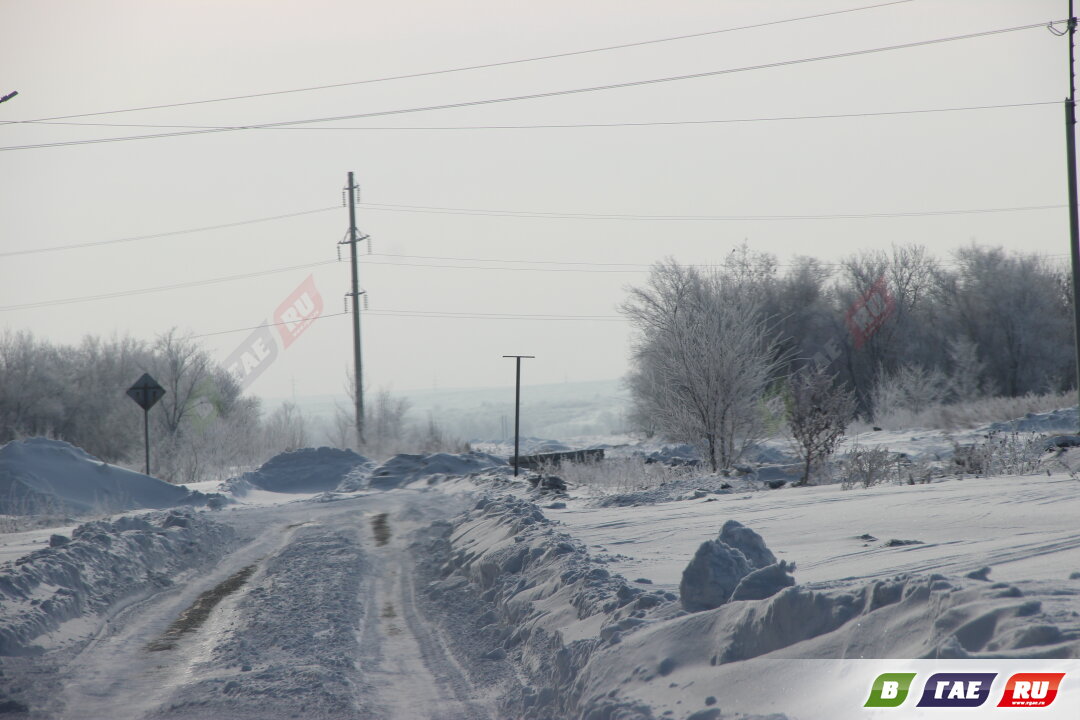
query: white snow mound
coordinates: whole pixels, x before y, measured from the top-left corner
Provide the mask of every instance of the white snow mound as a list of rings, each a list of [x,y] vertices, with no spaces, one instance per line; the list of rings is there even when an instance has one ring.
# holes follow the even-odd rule
[[[77,514],[92,512],[111,512],[147,508],[161,509],[183,504],[202,504],[208,496],[140,473],[107,464],[69,443],[39,437],[9,443],[0,448],[0,514],[29,515],[59,511]]]
[[[426,480],[430,485],[442,478],[453,476],[463,476],[493,468],[508,465],[505,460],[485,453],[471,452],[460,454],[437,453],[431,455],[401,454],[397,455],[373,470],[367,480],[367,488],[385,490],[402,487],[418,480]]]
[[[256,470],[226,481],[224,487],[235,494],[241,495],[252,486],[262,490],[281,493],[315,493],[333,491],[350,472],[362,467],[372,465],[370,460],[350,450],[322,447],[317,448],[305,448],[276,455]]]

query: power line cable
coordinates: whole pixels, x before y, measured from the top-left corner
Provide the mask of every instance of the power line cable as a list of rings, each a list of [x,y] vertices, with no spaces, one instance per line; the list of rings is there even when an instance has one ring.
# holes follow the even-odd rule
[[[469,265],[451,265],[427,263],[388,262],[369,259],[365,259],[365,266],[379,265],[426,268],[479,270],[551,272],[574,272],[597,273],[639,273],[648,271],[648,266],[641,269],[610,269],[606,270],[583,268],[502,267]]]
[[[318,127],[296,126],[271,127],[255,126],[191,125],[120,123],[30,121],[27,124],[87,127],[159,128],[176,128],[225,131],[242,129],[300,131],[444,131],[471,130],[525,130],[548,129],[592,129],[630,127],[652,127],[794,121],[877,117],[1035,107],[1060,104],[1060,100],[1029,102],[955,107],[808,115],[674,121],[546,124],[518,125],[423,126],[348,126]]]
[[[153,293],[162,291],[202,286],[258,277],[301,269],[311,268],[329,264],[337,264],[338,260],[334,259],[235,275],[139,289],[37,302],[0,306],[0,312],[30,309],[93,301]]]
[[[541,314],[479,313],[462,313],[431,311],[376,310],[367,310],[367,314],[385,315],[399,317],[423,317],[453,319],[480,319],[503,320],[573,320],[600,321],[625,320],[622,316],[614,315],[575,315]]]
[[[282,321],[280,322],[274,322],[253,326],[191,335],[190,338],[200,338],[226,334],[255,330],[265,327],[272,327],[289,324],[294,324],[296,321]],[[347,311],[338,313],[324,314],[311,318],[306,318],[305,322],[347,315],[351,313]]]
[[[622,220],[721,221],[820,220],[921,217],[1056,210],[1068,205],[1039,205],[987,208],[975,208],[883,213],[853,213],[801,215],[708,216],[704,215],[641,215],[606,213],[578,213],[489,209],[389,204],[361,203],[361,207],[374,211],[428,214],[448,214],[548,219]],[[0,252],[0,257],[7,257],[73,250],[170,237],[242,226],[340,210],[340,207],[334,206],[200,227],[113,239]],[[445,260],[470,259],[375,253],[384,257]],[[548,262],[544,261],[522,261],[527,262]]]
[[[241,274],[138,289],[4,306],[0,306],[0,312],[23,310],[147,294],[178,289],[182,289],[235,281],[338,263],[338,259],[334,259]],[[366,265],[383,265],[445,269],[595,273],[645,273],[651,271],[652,265],[639,264],[637,269],[593,269],[586,267],[561,268],[538,267],[499,267],[468,265],[447,265],[441,264],[373,261],[368,259]],[[603,263],[518,260],[489,260],[473,258],[474,262],[501,262],[572,265],[579,266],[588,265],[603,266],[615,264]],[[682,266],[706,269],[723,269],[728,267],[721,263],[708,264],[686,264]],[[364,312],[380,314],[409,313],[413,311],[384,310],[378,311],[369,310]],[[842,267],[845,263],[831,263],[817,262],[822,267]],[[502,316],[500,313],[471,313],[480,316]],[[937,262],[937,266],[958,266],[959,263]],[[572,316],[578,319],[596,318],[606,316]],[[1041,255],[1042,258],[1051,259],[1065,255]],[[795,265],[776,263],[775,267],[790,267]],[[434,317],[439,316],[433,311],[423,311]],[[395,256],[422,258],[431,256]],[[571,316],[555,316],[564,319]],[[447,316],[458,314],[447,312]],[[445,258],[453,261],[459,258]],[[617,265],[633,265],[627,263]]]
[[[372,257],[390,257],[397,258],[465,262],[516,263],[522,264],[587,266],[588,267],[620,267],[631,268],[630,272],[636,272],[640,270],[652,270],[654,263],[620,263],[573,261],[534,260],[497,258],[454,257],[375,253]],[[723,269],[729,266],[722,263],[708,263],[704,264],[681,264],[682,267],[692,267],[702,269]],[[824,262],[815,259],[815,265],[822,267],[844,267],[846,262]],[[1069,257],[1068,253],[1034,255],[1039,258],[1050,259]],[[800,267],[798,263],[773,263],[772,267]],[[461,265],[448,266],[438,265],[417,265],[421,267],[453,267],[470,268],[475,266]],[[961,264],[939,261],[935,263],[940,266],[958,266]],[[374,264],[395,265],[399,263],[385,262],[374,263],[370,258],[367,262]],[[523,269],[521,268],[504,268],[508,269]]]
[[[617,315],[575,315],[541,314],[471,313],[428,311],[388,310],[365,310],[362,314],[404,318],[469,319],[490,320],[589,321],[608,322],[615,321],[627,322],[624,317]],[[287,322],[272,322],[258,325],[190,335],[193,339],[248,331],[288,324]],[[311,321],[350,315],[350,311],[320,315],[306,320]]]
[[[337,207],[326,207],[273,216],[263,217],[240,221],[153,234],[90,242],[0,252],[0,257],[5,257],[52,252],[102,246],[106,245],[164,238],[187,234],[224,229],[303,216],[341,209]]]
[[[266,97],[417,78],[434,76],[584,55],[676,41],[816,19],[909,3],[915,0],[893,0],[877,4],[728,28],[581,50],[559,53],[445,69],[316,86],[182,102],[143,106],[121,109],[49,117],[26,121],[0,121],[0,125],[24,122],[38,122],[172,108]]]
[[[552,219],[681,221],[747,221],[782,220],[793,221],[924,217],[1054,210],[1068,206],[1060,204],[966,209],[952,209],[929,211],[866,213],[849,213],[786,215],[657,215],[602,213],[581,213],[509,210],[403,205],[371,203],[360,203],[361,208],[371,211],[402,212],[425,214],[445,214]]]
[[[964,40],[994,36],[1013,32],[1046,27],[1046,22],[1032,24],[900,44],[762,64],[618,83],[452,103],[306,119],[206,129],[181,130],[174,132],[17,145],[0,147],[0,151],[10,151],[120,142],[269,128],[388,116],[490,105],[644,86],[752,71],[785,67],[814,62],[847,58],[898,50],[908,49]]]

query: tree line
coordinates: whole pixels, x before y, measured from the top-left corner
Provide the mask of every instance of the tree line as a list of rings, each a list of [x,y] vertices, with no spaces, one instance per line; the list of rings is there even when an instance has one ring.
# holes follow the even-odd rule
[[[363,448],[358,448],[352,414],[342,405],[328,422],[312,423],[294,403],[285,402],[268,412],[259,398],[243,394],[237,380],[196,341],[173,328],[148,343],[126,335],[107,338],[89,335],[76,344],[54,344],[27,331],[0,332],[0,444],[27,437],[42,436],[68,441],[106,462],[143,470],[143,412],[124,392],[145,372],[154,377],[167,392],[149,414],[151,442],[151,474],[176,484],[231,477],[256,466],[278,453],[320,444],[358,450],[378,460],[396,452],[458,450],[465,446],[431,420],[416,424],[408,417],[409,403],[384,391],[376,394],[366,411],[368,438]]]
[[[867,251],[830,265],[805,255],[781,266],[776,256],[741,246],[718,266],[682,266],[670,258],[654,266],[646,284],[631,289],[621,308],[636,328],[629,379],[635,423],[642,429],[696,445],[712,467],[729,467],[749,445],[777,428],[791,406],[792,379],[805,370],[826,374],[835,389],[852,394],[852,411],[870,421],[899,410],[917,411],[930,406],[987,397],[1059,392],[1075,386],[1071,280],[1067,264],[1056,259],[971,244],[939,259],[917,244]]]

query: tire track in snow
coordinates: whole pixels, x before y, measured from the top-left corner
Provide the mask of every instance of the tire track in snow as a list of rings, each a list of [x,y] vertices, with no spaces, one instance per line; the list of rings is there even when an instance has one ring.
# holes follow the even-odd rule
[[[376,569],[368,595],[370,611],[367,615],[361,643],[366,683],[373,693],[375,706],[383,712],[378,717],[387,720],[491,720],[493,716],[435,626],[422,616],[416,605],[414,579],[415,562],[411,554],[388,534],[386,515],[380,515],[373,519],[377,535],[373,563]]]
[[[62,691],[57,699],[57,707],[49,709],[49,717],[57,720],[105,717],[115,720],[143,717],[157,707],[188,674],[198,655],[206,650],[198,646],[198,637],[212,634],[206,629],[197,634],[181,648],[164,653],[147,653],[145,646],[156,638],[202,591],[213,587],[231,575],[239,568],[257,561],[273,550],[287,544],[292,531],[280,532],[281,528],[275,524],[267,524],[258,536],[232,553],[226,555],[212,571],[201,576],[195,569],[175,578],[173,585],[150,595],[140,597],[109,614],[92,640],[67,662],[61,672]]]

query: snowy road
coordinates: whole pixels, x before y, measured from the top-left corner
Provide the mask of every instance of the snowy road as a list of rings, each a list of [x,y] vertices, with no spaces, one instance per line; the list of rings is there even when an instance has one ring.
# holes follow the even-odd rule
[[[970,479],[845,491],[836,486],[728,493],[641,506],[597,507],[586,496],[551,498],[503,475],[454,477],[439,471],[437,483],[421,478],[394,490],[296,494],[249,490],[225,511],[174,509],[87,523],[55,542],[14,537],[14,546],[38,548],[3,566],[0,582],[0,714],[19,720],[284,720],[504,720],[655,720],[759,720],[764,712],[796,720],[863,718],[866,688],[900,658],[922,663],[919,672],[963,672],[970,664],[1022,659],[1010,672],[1066,672],[1076,680],[1050,717],[1076,717],[1080,671],[1061,663],[1080,654],[1080,539],[1075,524],[1080,484],[1060,474]],[[733,599],[710,610],[686,613],[676,591],[688,558],[729,519],[743,521],[782,558],[797,562],[796,584],[766,597]],[[774,693],[771,679],[780,676],[802,683],[800,692]],[[857,664],[832,665],[824,677],[824,658]]]
[[[471,684],[438,624],[418,608],[409,533],[461,509],[458,502],[442,494],[405,493],[365,495],[329,503],[304,502],[223,512],[214,517],[235,526],[243,540],[210,571],[175,577],[169,587],[129,601],[112,614],[75,655],[60,648],[35,664],[25,681],[37,685],[42,703],[27,717],[125,720],[139,718],[334,718],[483,720],[492,717],[494,698]],[[177,620],[208,594],[218,600],[204,622]],[[228,593],[230,577],[239,588]]]

